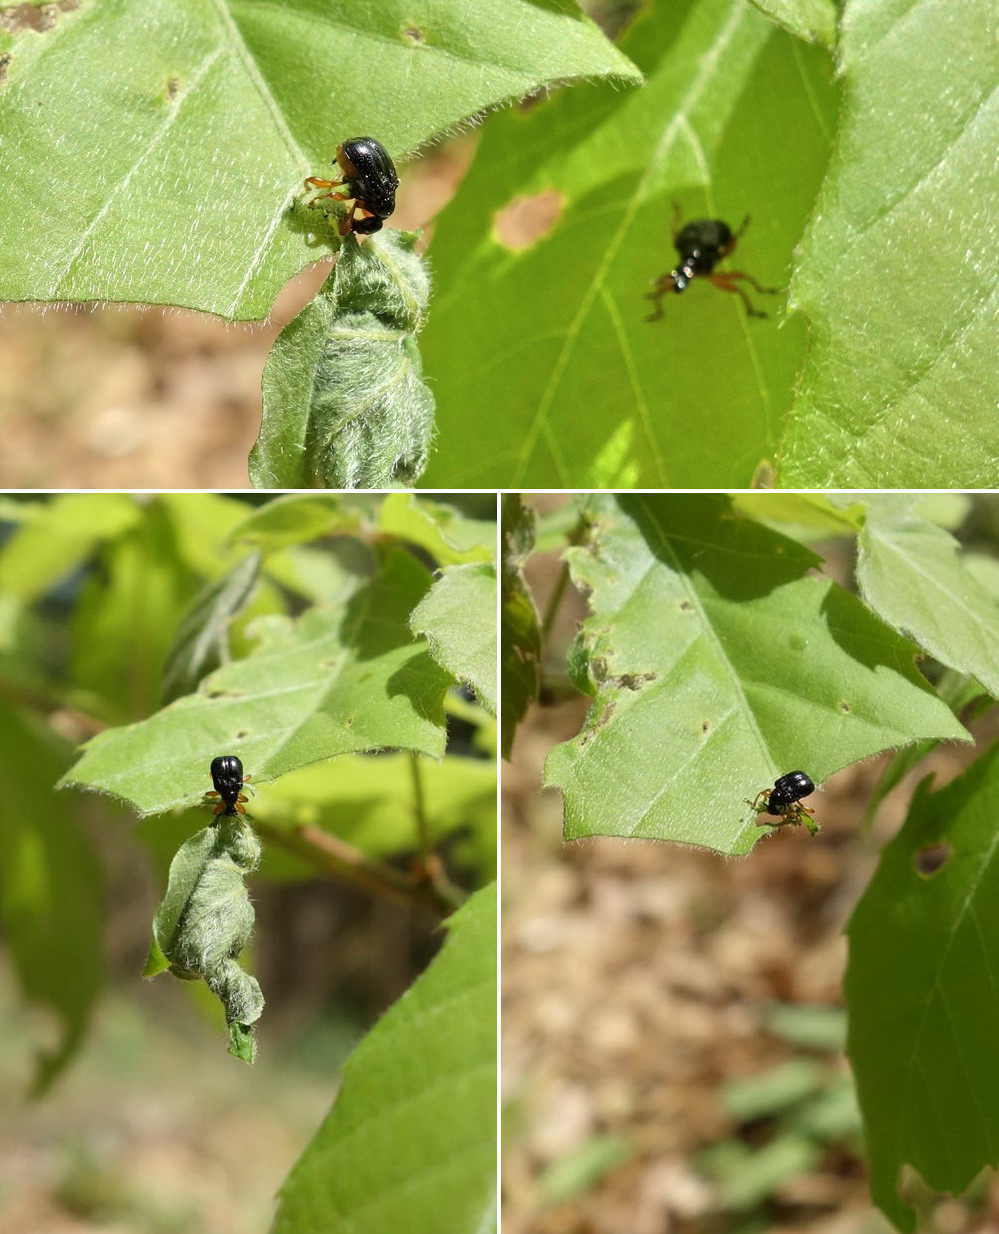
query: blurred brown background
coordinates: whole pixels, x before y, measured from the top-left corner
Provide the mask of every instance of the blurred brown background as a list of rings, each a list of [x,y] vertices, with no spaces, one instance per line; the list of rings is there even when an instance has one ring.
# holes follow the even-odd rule
[[[559,612],[544,665],[552,686],[518,730],[511,764],[504,764],[503,882],[504,894],[503,1038],[505,1234],[886,1234],[892,1228],[870,1207],[852,1082],[842,1051],[846,1025],[841,986],[848,951],[843,929],[875,866],[879,850],[902,822],[915,781],[932,769],[942,784],[975,757],[975,748],[942,746],[884,801],[874,833],[866,835],[860,821],[886,759],[858,763],[832,778],[812,801],[823,829],[814,839],[801,827],[775,832],[740,861],[656,841],[605,839],[561,842],[561,794],[540,789],[547,750],[578,732],[588,700],[567,697],[559,682],[566,647],[585,611],[581,597],[570,589]],[[926,1207],[927,1229],[943,1234],[999,1230],[999,1187],[985,1182],[963,1202],[912,1193]],[[526,571],[541,612],[559,574],[558,558],[551,553],[534,557]],[[984,546],[999,539],[999,501],[979,497],[971,521]],[[849,580],[853,547],[844,541],[816,546],[840,581]],[[982,743],[999,738],[995,711],[971,728]],[[532,496],[531,504],[550,511],[567,499]]]

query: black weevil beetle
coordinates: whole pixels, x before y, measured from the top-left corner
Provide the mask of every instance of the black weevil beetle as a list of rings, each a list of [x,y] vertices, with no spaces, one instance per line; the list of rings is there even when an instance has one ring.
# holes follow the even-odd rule
[[[804,824],[813,836],[818,832],[819,826],[812,817],[814,811],[802,805],[800,800],[815,792],[815,787],[810,777],[802,771],[793,771],[778,778],[772,788],[763,788],[754,800],[746,802],[760,815],[766,814],[781,819],[779,823],[771,823],[766,819],[758,819],[759,826],[780,826],[790,824]]]
[[[731,253],[750,222],[748,214],[736,233],[723,220],[697,219],[680,226],[681,213],[678,204],[674,203],[674,229],[673,241],[681,259],[677,267],[656,279],[653,290],[645,297],[654,300],[655,308],[644,320],[655,321],[663,317],[662,298],[668,292],[682,293],[696,276],[703,275],[717,288],[740,295],[749,316],[766,318],[767,314],[755,308],[742,288],[736,285],[738,280],[746,280],[761,294],[778,294],[781,289],[763,287],[750,275],[742,271],[714,272],[716,264]]]
[[[339,230],[342,237],[350,233],[371,234],[381,229],[384,222],[395,210],[395,194],[399,181],[393,161],[381,143],[370,137],[357,137],[345,141],[337,147],[335,162],[343,173],[343,180],[329,180],[309,176],[305,181],[306,187],[332,189],[344,186],[347,191],[322,193],[309,204],[328,197],[337,200],[352,200],[351,212],[339,222]],[[356,211],[361,211],[361,217],[356,217]]]
[[[210,764],[210,772],[215,792],[205,792],[205,803],[209,804],[219,798],[213,812],[215,816],[227,816],[246,813],[243,803],[248,799],[241,792],[245,783],[253,777],[244,775],[241,760],[233,754],[215,757]]]

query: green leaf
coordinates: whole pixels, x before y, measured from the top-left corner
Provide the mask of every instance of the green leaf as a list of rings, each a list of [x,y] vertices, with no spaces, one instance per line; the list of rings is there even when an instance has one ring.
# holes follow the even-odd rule
[[[392,857],[418,848],[409,754],[349,755],[292,772],[260,793],[251,807],[254,817],[277,829],[313,825],[348,842],[372,857]],[[490,877],[495,869],[496,778],[494,761],[447,754],[441,761],[421,760],[420,771],[430,838],[435,844],[451,836],[451,845]],[[294,860],[282,863],[282,874],[313,877],[314,869]],[[276,868],[269,851],[264,858],[264,873],[274,877]]]
[[[408,616],[429,586],[428,572],[409,554],[392,549],[375,579],[359,588],[345,607],[311,609],[295,622],[283,617],[263,618],[253,625],[261,640],[256,652],[215,672],[202,682],[198,693],[181,698],[143,722],[102,733],[87,744],[80,759],[59,784],[103,791],[128,801],[141,814],[157,813],[199,799],[206,787],[209,761],[219,753],[236,753],[257,782],[271,780],[299,767],[344,753],[390,746],[417,750],[439,758],[444,751],[443,699],[447,678],[408,629]]]
[[[251,553],[215,582],[208,584],[199,595],[178,628],[164,666],[162,693],[163,702],[168,702],[196,690],[202,678],[229,659],[229,624],[247,603],[256,585],[260,564],[260,554]]]
[[[746,853],[763,833],[746,801],[789,769],[804,769],[817,784],[849,762],[929,736],[969,740],[969,736],[915,668],[913,648],[831,580],[807,575],[818,560],[806,547],[734,514],[723,495],[647,496],[590,499],[589,512],[595,523],[588,546],[568,550],[576,585],[590,589],[590,615],[580,633],[596,694],[581,735],[551,751],[545,781],[564,790],[566,837],[600,834],[659,838],[709,847],[725,853]]]
[[[45,733],[0,699],[0,778],[3,784],[2,858],[0,862],[0,920],[24,997],[51,1009],[59,1023],[59,1042],[38,1051],[33,1095],[42,1095],[76,1053],[86,1033],[92,1007],[103,981],[102,930],[102,872],[90,841],[65,801],[55,797],[51,787],[66,764],[66,752]]]
[[[817,42],[832,48],[835,40],[837,13],[833,0],[751,0],[757,8],[786,30],[807,42]]]
[[[201,580],[181,552],[174,514],[177,506],[156,498],[141,510],[142,518],[126,532],[101,546],[97,569],[88,573],[72,612],[72,673],[75,684],[96,694],[103,702],[99,714],[115,724],[147,713],[160,699],[162,676],[175,631],[201,586]],[[77,517],[87,518],[86,506]]]
[[[624,1137],[604,1134],[592,1136],[579,1146],[544,1169],[537,1178],[537,1191],[543,1202],[549,1205],[561,1204],[592,1188],[617,1167],[635,1155],[635,1146]]]
[[[378,525],[382,532],[402,538],[422,547],[441,565],[460,564],[477,561],[493,561],[495,554],[496,530],[494,521],[471,519],[445,503],[407,493],[389,493],[381,504]]]
[[[885,768],[867,803],[864,816],[864,827],[871,827],[882,801],[940,742],[936,739],[918,742],[895,752]],[[973,716],[990,705],[991,701],[981,686],[975,679],[946,669],[937,684],[937,692],[957,716],[964,714],[964,719],[969,722]]]
[[[468,686],[492,715],[496,714],[497,686],[496,575],[493,566],[481,564],[444,567],[428,593],[412,613],[410,624],[415,634],[424,636],[433,657],[458,681]]]
[[[250,455],[250,478],[256,487],[365,489],[412,485],[424,471],[433,430],[434,398],[424,381],[416,336],[422,326],[429,293],[429,278],[423,259],[412,250],[416,237],[413,233],[384,232],[362,244],[355,238],[345,241],[334,270],[311,303],[277,336],[263,374],[263,415],[258,439]]]
[[[864,598],[885,621],[908,634],[933,657],[961,673],[972,675],[995,697],[999,698],[999,600],[964,567],[957,542],[948,532],[912,514],[908,497],[883,494],[869,498],[868,516],[859,538],[857,580]]]
[[[408,1234],[488,1234],[495,1229],[496,1103],[496,888],[492,885],[475,894],[449,921],[448,938],[439,956],[366,1037],[345,1066],[342,1085],[330,1113],[284,1183],[272,1234],[351,1234],[355,1231],[404,1231]]]
[[[57,496],[39,507],[33,507],[32,512],[0,550],[0,590],[28,602],[36,599],[87,558],[98,544],[116,538],[141,521],[142,509],[132,494],[72,494]],[[15,507],[8,513],[15,518],[19,509]]]
[[[322,537],[357,529],[359,518],[356,512],[346,507],[338,495],[332,494],[298,495],[293,494],[275,498],[257,509],[232,529],[228,538],[230,544],[250,544],[267,553]]]
[[[540,681],[541,638],[537,610],[522,573],[524,563],[533,550],[536,524],[534,511],[525,504],[520,494],[503,494],[502,503],[501,630],[501,732],[503,758],[509,758],[518,724],[538,694]]]
[[[788,422],[778,461],[781,482],[789,487],[844,488],[995,487],[999,482],[999,378],[994,347],[995,279],[982,255],[995,247],[999,226],[994,209],[994,154],[999,133],[993,12],[976,0],[914,5],[903,0],[847,0],[838,57],[846,93],[836,152],[802,245],[791,291],[792,305],[810,320],[813,342]],[[941,66],[961,66],[946,73],[947,89],[941,90]]]
[[[933,794],[926,779],[919,787],[903,829],[882,853],[878,869],[850,920],[846,994],[849,1011],[849,1053],[857,1083],[874,1201],[898,1228],[910,1232],[915,1226],[914,1214],[898,1194],[899,1171],[906,1163],[917,1169],[931,1188],[956,1194],[965,1189],[984,1166],[999,1164],[999,1071],[994,1044],[999,1036],[999,993],[995,981],[994,941],[999,935],[999,747],[995,747],[947,787]]]
[[[117,1],[75,8],[41,33],[22,25],[6,41],[10,56],[0,94],[4,233],[20,238],[6,253],[0,278],[0,300],[111,300],[182,305],[238,319],[263,318],[286,280],[316,257],[314,212],[295,205],[308,175],[326,173],[337,143],[357,133],[374,133],[396,157],[491,107],[525,96],[555,82],[607,74],[635,81],[635,69],[573,5],[497,0],[471,7],[458,1],[373,6],[365,0],[288,0],[279,6],[236,0]],[[85,77],[67,68],[86,64]]]
[[[743,492],[734,494],[732,500],[734,509],[796,539],[809,541],[839,536],[854,536],[862,526],[865,507],[862,497],[855,498],[847,509],[836,503],[833,495],[818,493]]]
[[[773,457],[807,344],[801,318],[782,319],[782,298],[763,296],[772,321],[749,320],[739,300],[698,279],[683,297],[671,297],[664,321],[648,323],[650,282],[674,266],[673,201],[686,219],[717,216],[736,228],[748,213],[752,222],[731,263],[770,287],[786,284],[792,253],[814,205],[835,124],[835,96],[827,54],[780,30],[743,0],[661,0],[645,8],[622,45],[648,77],[642,90],[625,92],[599,84],[574,89],[526,110],[492,117],[459,193],[436,222],[431,252],[436,290],[430,320],[421,338],[424,366],[438,404],[438,444],[423,482],[428,488],[460,484],[502,488],[748,487],[759,461]],[[541,216],[543,235],[515,234],[517,214]]]

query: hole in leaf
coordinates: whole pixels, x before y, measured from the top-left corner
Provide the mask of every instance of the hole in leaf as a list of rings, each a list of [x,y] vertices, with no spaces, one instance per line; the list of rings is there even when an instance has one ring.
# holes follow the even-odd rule
[[[554,226],[563,212],[565,199],[562,194],[553,189],[535,195],[516,197],[494,215],[493,233],[497,241],[505,247],[516,252],[524,250],[542,239]]]
[[[928,878],[935,874],[946,865],[951,855],[951,845],[943,843],[923,847],[914,855],[914,864],[916,871],[920,876]]]

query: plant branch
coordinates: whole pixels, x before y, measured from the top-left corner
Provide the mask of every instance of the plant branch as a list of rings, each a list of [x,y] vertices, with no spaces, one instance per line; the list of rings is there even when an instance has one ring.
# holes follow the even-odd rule
[[[419,754],[414,751],[409,751],[409,762],[413,792],[413,808],[420,856],[419,869],[426,881],[432,886],[438,897],[452,908],[459,906],[465,899],[464,891],[448,878],[444,862],[434,850],[429,822],[427,815],[422,773]]]
[[[430,882],[415,879],[410,874],[367,857],[360,850],[314,825],[304,824],[285,828],[271,825],[255,816],[251,821],[255,830],[271,842],[301,858],[321,873],[349,883],[396,902],[429,909],[439,916],[451,912],[455,904]]]

